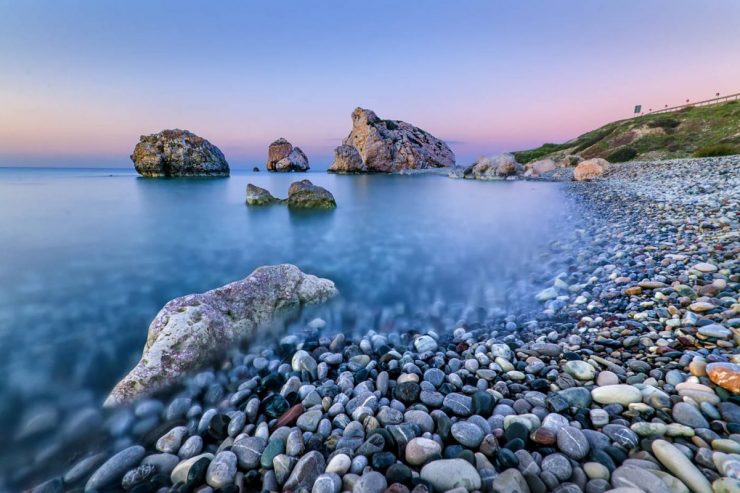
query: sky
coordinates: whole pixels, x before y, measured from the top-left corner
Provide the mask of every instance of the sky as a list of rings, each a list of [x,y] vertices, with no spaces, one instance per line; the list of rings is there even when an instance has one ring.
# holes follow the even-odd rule
[[[140,135],[171,128],[187,128],[221,148],[233,168],[264,166],[269,143],[281,136],[305,150],[314,170],[329,166],[333,149],[351,130],[351,111],[358,106],[373,109],[381,118],[405,120],[448,142],[463,166],[480,156],[567,140],[610,121],[631,116],[635,104],[656,108],[740,91],[740,2],[733,0],[702,2],[678,0],[569,0],[559,1],[433,0],[313,1],[67,0],[0,0],[0,166],[129,167],[129,156]]]

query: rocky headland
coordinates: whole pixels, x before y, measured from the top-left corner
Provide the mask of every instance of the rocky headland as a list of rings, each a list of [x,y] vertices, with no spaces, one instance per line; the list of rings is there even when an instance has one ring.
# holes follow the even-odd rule
[[[186,130],[166,130],[150,135],[142,135],[139,141],[130,157],[138,173],[146,177],[220,177],[229,176],[230,172],[229,166],[222,152],[207,140]]]
[[[336,173],[362,173],[366,172],[397,173],[406,170],[413,170],[454,167],[455,163],[455,155],[446,143],[423,130],[403,121],[381,119],[371,110],[357,107],[352,113],[352,129],[349,135],[335,151],[335,159],[328,171]]]
[[[284,336],[275,344],[255,341],[247,350],[235,347],[222,362],[189,378],[179,392],[156,395],[119,409],[105,426],[114,440],[109,448],[80,458],[64,475],[50,480],[37,491],[61,491],[67,489],[149,491],[309,491],[320,493],[442,492],[446,491],[596,493],[606,492],[735,492],[740,488],[740,290],[738,216],[740,159],[734,157],[610,165],[597,180],[568,183],[583,222],[571,244],[552,245],[568,266],[533,297],[542,308],[535,313],[489,315],[483,322],[460,318],[454,306],[443,303],[413,316],[423,322],[410,328],[404,314],[389,314],[355,332],[333,308],[320,318],[303,320],[299,332]]]

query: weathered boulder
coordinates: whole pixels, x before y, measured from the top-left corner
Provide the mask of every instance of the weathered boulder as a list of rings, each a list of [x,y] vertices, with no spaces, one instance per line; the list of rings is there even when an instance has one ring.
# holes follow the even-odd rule
[[[512,154],[505,153],[497,156],[485,157],[479,158],[475,163],[464,170],[463,174],[465,178],[485,180],[504,178],[511,176],[516,176],[523,173],[523,169],[522,165],[518,163]]]
[[[356,148],[368,172],[399,172],[403,170],[448,167],[454,166],[455,162],[454,154],[447,144],[421,129],[403,121],[395,120],[382,120],[373,111],[357,107],[352,114],[353,128],[343,144]]]
[[[247,205],[265,205],[282,202],[270,194],[267,190],[250,183],[247,185],[246,192],[246,201]]]
[[[208,363],[226,348],[244,338],[250,338],[276,318],[293,315],[305,304],[322,302],[335,295],[337,291],[332,281],[303,273],[297,266],[287,264],[258,268],[244,279],[204,293],[188,295],[170,301],[162,308],[151,324],[141,360],[114,388],[104,404],[109,407],[120,404],[165,387],[179,377]]]
[[[357,149],[351,145],[343,144],[335,148],[334,153],[334,161],[327,171],[337,173],[359,173],[366,172],[367,169]]]
[[[309,165],[307,157],[299,147],[294,147],[287,156],[275,163],[273,171],[280,172],[289,172],[291,171],[304,172],[309,169]]]
[[[580,162],[576,167],[574,171],[574,180],[579,181],[590,180],[602,176],[609,165],[609,162],[601,158],[595,158]]]
[[[134,164],[136,171],[143,176],[150,177],[183,177],[206,176],[229,176],[230,171],[229,166],[222,152],[215,146],[208,141],[186,130],[172,129],[149,135],[142,135],[139,142],[130,157]]]
[[[305,179],[300,181],[292,183],[289,188],[287,203],[290,208],[311,209],[319,208],[320,209],[336,208],[336,202],[332,194],[327,190],[322,187],[313,184],[309,180]]]
[[[270,144],[268,148],[268,158],[266,168],[269,171],[275,171],[275,166],[277,162],[285,158],[292,151],[293,147],[287,140],[281,137]]]
[[[528,163],[525,166],[525,176],[530,176],[537,177],[543,174],[556,169],[557,165],[552,159],[544,159]]]

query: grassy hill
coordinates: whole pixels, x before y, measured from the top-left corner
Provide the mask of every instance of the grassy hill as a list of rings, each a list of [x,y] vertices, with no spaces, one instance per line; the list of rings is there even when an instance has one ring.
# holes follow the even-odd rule
[[[537,148],[513,153],[519,162],[524,163],[545,158],[559,159],[570,154],[576,154],[586,159],[597,157],[605,158],[611,162],[621,162],[635,159],[652,160],[698,156],[740,154],[740,101],[736,101],[701,107],[688,107],[677,112],[649,115],[610,123],[562,144],[547,143]]]

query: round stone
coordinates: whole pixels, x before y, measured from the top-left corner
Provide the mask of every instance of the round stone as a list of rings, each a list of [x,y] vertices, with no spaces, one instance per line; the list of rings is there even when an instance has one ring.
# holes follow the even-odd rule
[[[591,365],[583,361],[578,360],[576,361],[567,361],[564,365],[564,371],[580,381],[588,381],[593,380],[596,374],[595,368]]]
[[[706,374],[713,383],[735,394],[740,394],[740,364],[718,362],[716,363],[711,363],[706,366]]]
[[[581,459],[587,455],[590,449],[589,443],[584,434],[577,428],[571,426],[567,426],[559,429],[557,433],[557,444],[559,449],[564,453],[570,457],[577,460]]]
[[[441,459],[426,464],[422,469],[420,475],[421,479],[431,484],[436,491],[446,491],[461,487],[471,491],[481,489],[481,478],[474,466],[464,459]]]
[[[434,458],[439,458],[442,450],[440,445],[433,440],[425,438],[419,437],[411,439],[405,448],[405,454],[406,462],[413,466],[418,466],[423,464]]]
[[[215,489],[219,489],[234,482],[237,468],[237,457],[232,451],[223,451],[218,453],[210,463],[207,470],[206,477],[206,482]]]
[[[114,455],[99,467],[92,475],[85,486],[85,490],[95,490],[102,489],[121,479],[126,472],[137,465],[145,455],[145,448],[139,445],[134,445],[123,450]]]
[[[639,389],[630,385],[621,384],[596,387],[592,389],[591,393],[593,400],[601,404],[612,404],[617,403],[627,407],[630,403],[642,402],[642,395]]]
[[[352,489],[352,493],[383,493],[387,487],[387,482],[384,476],[380,473],[376,471],[370,471],[365,473],[364,473],[354,485]]]
[[[458,421],[452,425],[451,432],[453,437],[461,444],[470,448],[477,448],[480,444],[485,434],[481,428],[472,423],[464,421]]]
[[[557,453],[551,454],[545,457],[542,461],[541,467],[542,471],[552,473],[559,481],[566,481],[572,474],[572,468],[570,462],[567,457],[562,454]]]
[[[709,428],[709,424],[699,410],[694,406],[685,402],[679,402],[673,407],[672,416],[675,422],[694,428]]]

